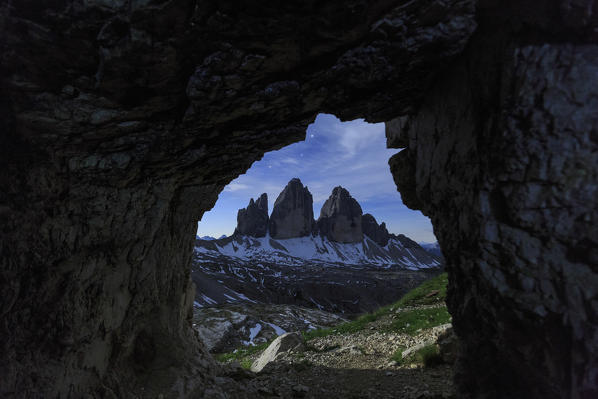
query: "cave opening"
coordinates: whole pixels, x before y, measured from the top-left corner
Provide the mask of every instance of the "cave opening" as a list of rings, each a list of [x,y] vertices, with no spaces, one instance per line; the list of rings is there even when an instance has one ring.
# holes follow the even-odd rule
[[[387,161],[398,151],[386,147],[385,124],[357,120],[342,122],[333,115],[319,114],[306,130],[305,140],[265,154],[244,173],[225,187],[212,210],[205,213],[198,225],[191,274],[196,286],[193,325],[209,351],[225,365],[237,362],[255,372],[291,366],[295,378],[313,387],[322,370],[335,375],[332,385],[339,385],[341,380],[372,378],[384,383],[382,394],[409,380],[416,390],[433,375],[441,375],[445,384],[435,384],[436,393],[450,393],[450,362],[443,361],[431,337],[450,333],[450,317],[444,305],[446,285],[443,263],[429,219],[403,205]],[[284,361],[262,360],[280,340],[297,339],[298,349],[287,344]],[[426,377],[413,380],[412,367],[425,367]],[[386,384],[387,374],[400,375],[392,384]],[[338,354],[344,361],[331,362],[330,354]],[[399,300],[412,289],[407,297],[416,299]]]
[[[269,396],[273,393],[239,370],[228,370],[225,376],[192,330],[194,293],[190,270],[198,218],[213,205],[223,188],[265,153],[299,141],[317,112],[328,112],[346,120],[385,121],[389,147],[405,149],[392,156],[388,164],[405,204],[430,216],[442,248],[449,279],[446,301],[460,345],[454,380],[460,398],[598,398],[598,216],[596,207],[598,106],[598,14],[595,2],[560,0],[518,1],[350,1],[274,3],[200,0],[196,2],[176,1],[7,1],[0,8],[0,126],[0,376],[0,396],[13,398],[200,397],[221,399],[228,388],[238,390],[231,397]],[[388,396],[426,397],[404,385]],[[292,396],[308,396],[303,387],[284,382]],[[289,233],[275,225],[275,234]],[[310,298],[303,289],[296,298]]]

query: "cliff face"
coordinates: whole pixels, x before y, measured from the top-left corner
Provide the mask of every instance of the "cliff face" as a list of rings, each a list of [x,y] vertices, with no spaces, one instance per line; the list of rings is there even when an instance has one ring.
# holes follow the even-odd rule
[[[362,210],[359,204],[349,193],[346,189],[339,186],[334,188],[332,193],[323,205],[317,223],[318,230],[322,236],[326,236],[332,241],[344,243],[361,242],[363,239],[363,235],[361,222],[362,214]]]
[[[318,112],[333,113],[343,119],[363,117],[372,122],[392,121],[388,135],[391,146],[409,147],[390,161],[405,203],[431,216],[450,270],[449,302],[456,330],[464,342],[459,381],[464,395],[511,397],[592,397],[597,392],[596,269],[596,123],[597,3],[558,0],[534,2],[415,1],[397,5],[384,1],[336,1],[316,6],[303,2],[274,6],[263,2],[201,1],[174,0],[169,2],[15,1],[0,6],[0,227],[0,315],[0,391],[4,397],[131,396],[144,390],[146,396],[217,394],[214,364],[192,332],[189,316],[194,292],[188,275],[196,221],[214,204],[221,189],[265,153],[304,138],[305,129]]]
[[[458,385],[474,397],[588,398],[598,395],[598,308],[595,301],[598,284],[598,235],[596,202],[598,150],[598,48],[595,37],[585,31],[596,24],[596,18],[570,4],[552,2],[552,10],[562,12],[563,21],[547,14],[510,6],[500,11],[485,11],[479,16],[480,26],[462,57],[444,72],[415,115],[387,124],[388,143],[406,149],[390,159],[390,167],[406,204],[431,216],[446,261],[450,280],[448,302],[455,330],[463,342],[457,377]],[[515,31],[509,20],[515,12],[534,21],[522,31]],[[549,33],[568,40],[556,42],[537,39]],[[578,15],[579,26],[572,21]]]
[[[364,214],[361,219],[363,233],[369,237],[381,246],[385,246],[388,242],[390,235],[386,227],[385,222],[383,222],[379,225],[374,217],[370,214]]]
[[[239,209],[237,216],[237,225],[234,234],[247,235],[255,237],[263,237],[267,234],[269,218],[268,215],[268,203],[267,194],[263,193],[258,199],[255,203],[252,197],[246,209]]]
[[[313,201],[312,196],[307,187],[304,187],[299,178],[293,178],[287,185],[279,195],[275,202],[269,224],[270,237],[283,239],[308,236],[312,233],[314,224],[313,209]]]

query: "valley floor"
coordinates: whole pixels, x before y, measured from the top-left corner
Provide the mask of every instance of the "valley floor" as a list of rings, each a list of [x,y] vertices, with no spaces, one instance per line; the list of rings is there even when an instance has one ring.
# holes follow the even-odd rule
[[[446,353],[439,353],[437,342],[439,335],[446,337],[450,331],[450,318],[444,304],[444,290],[436,289],[438,284],[445,284],[441,276],[411,292],[398,302],[355,320],[334,327],[304,333],[305,345],[303,349],[279,353],[259,374],[247,370],[260,355],[262,350],[243,350],[217,356],[224,364],[225,376],[218,379],[229,398],[277,397],[286,398],[300,397],[311,398],[453,398],[452,367],[446,361]],[[409,347],[412,352],[403,358],[402,354],[407,354]]]

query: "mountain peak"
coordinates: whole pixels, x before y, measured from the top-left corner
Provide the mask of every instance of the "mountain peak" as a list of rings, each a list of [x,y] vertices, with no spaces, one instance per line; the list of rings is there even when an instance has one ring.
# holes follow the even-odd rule
[[[270,235],[274,238],[291,238],[311,235],[314,226],[313,207],[313,198],[306,186],[305,188],[299,178],[292,178],[275,201],[269,224]]]
[[[263,237],[267,234],[268,220],[268,211],[267,194],[263,193],[255,202],[253,198],[251,198],[247,207],[243,209],[238,209],[237,220],[237,227],[234,234],[251,236],[256,237]]]
[[[391,236],[388,231],[384,222],[379,225],[373,215],[367,213],[362,216],[362,225],[363,233],[379,245],[386,246]]]
[[[321,234],[328,237],[332,241],[344,243],[358,242],[363,239],[362,224],[362,210],[359,204],[350,194],[347,190],[340,186],[336,186],[333,190],[330,196],[323,205],[317,223],[318,228]]]
[[[256,202],[256,206],[261,210],[266,212],[267,215],[268,211],[268,198],[266,193],[263,193],[258,199]]]

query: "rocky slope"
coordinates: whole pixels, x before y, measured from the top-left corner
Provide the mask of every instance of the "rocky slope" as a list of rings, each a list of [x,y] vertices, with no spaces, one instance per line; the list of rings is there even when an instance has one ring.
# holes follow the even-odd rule
[[[382,268],[377,265],[354,265],[304,261],[295,265],[284,264],[278,260],[271,262],[256,258],[242,259],[215,254],[195,252],[192,270],[192,278],[196,285],[195,307],[212,307],[223,304],[242,303],[290,304],[350,315],[370,311],[397,299],[407,291],[426,279],[439,273],[437,268],[427,268],[420,270],[410,270],[399,267]]]
[[[195,253],[200,256],[213,259],[221,255],[228,258],[232,257],[241,260],[256,260],[285,265],[302,265],[308,262],[324,265],[329,264],[376,265],[383,267],[398,267],[414,270],[430,268],[438,268],[442,266],[441,261],[436,256],[429,253],[416,243],[402,235],[394,236],[382,247],[367,236],[355,243],[340,243],[332,241],[325,237],[309,235],[305,237],[276,240],[268,236],[261,238],[242,236],[236,236],[215,240],[196,240]]]
[[[198,302],[194,311],[193,325],[208,350],[215,353],[227,352],[243,346],[251,346],[265,343],[288,331],[306,331],[335,325],[347,320],[338,315],[317,309],[301,307],[293,305],[250,303],[246,302],[217,306],[203,308]]]
[[[452,372],[451,365],[455,358],[456,346],[443,300],[447,289],[437,283],[447,281],[441,276],[410,292],[401,301],[353,321],[340,323],[333,327],[304,333],[305,341],[297,334],[286,334],[259,350],[242,350],[217,357],[227,364],[227,370],[235,370],[234,359],[255,373],[238,370],[236,376],[241,378],[244,384],[242,393],[235,388],[227,392],[236,398],[267,396],[321,398],[341,397],[345,398],[404,398],[421,399],[456,398],[451,378]]]

